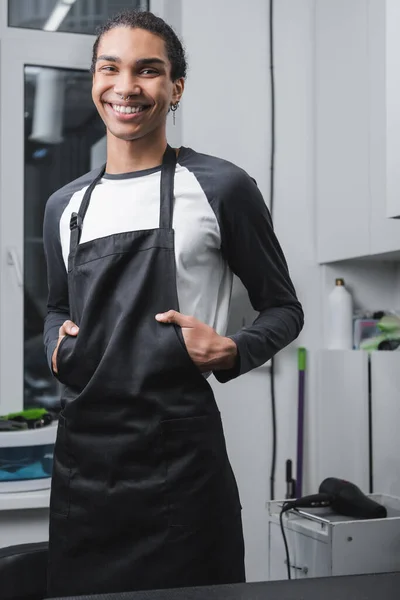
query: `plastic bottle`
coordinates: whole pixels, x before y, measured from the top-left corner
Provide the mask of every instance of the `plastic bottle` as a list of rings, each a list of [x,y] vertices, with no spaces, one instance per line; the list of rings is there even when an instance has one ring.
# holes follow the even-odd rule
[[[346,289],[344,279],[338,277],[335,287],[329,295],[328,304],[329,323],[328,334],[328,349],[353,349],[353,304],[352,297],[348,290]]]

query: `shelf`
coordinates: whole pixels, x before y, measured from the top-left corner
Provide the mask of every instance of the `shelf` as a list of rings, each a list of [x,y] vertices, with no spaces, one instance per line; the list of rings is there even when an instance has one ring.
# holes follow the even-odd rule
[[[0,431],[0,448],[23,447],[50,445],[55,444],[57,432],[58,421],[54,421],[50,425],[41,428],[16,431]]]
[[[50,493],[50,489],[46,489],[42,490],[25,492],[8,492],[0,493],[0,511],[35,509],[47,508],[49,507]]]
[[[322,266],[326,265],[330,266],[330,265],[334,266],[336,264],[352,264],[372,262],[372,263],[381,262],[392,262],[396,263],[400,262],[400,250],[392,250],[394,251],[376,253],[376,254],[361,255],[357,256],[357,255],[339,258],[335,258],[331,260],[319,260],[318,264]],[[400,223],[399,225],[399,235],[400,233]]]

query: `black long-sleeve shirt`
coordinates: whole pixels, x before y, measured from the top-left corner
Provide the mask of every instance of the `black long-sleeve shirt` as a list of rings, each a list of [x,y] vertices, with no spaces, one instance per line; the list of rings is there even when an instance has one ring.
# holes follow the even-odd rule
[[[223,336],[226,332],[234,272],[247,289],[252,306],[259,314],[253,324],[230,336],[238,346],[238,358],[234,369],[214,372],[219,382],[225,382],[263,364],[297,337],[303,327],[303,312],[290,278],[284,255],[274,232],[269,212],[255,182],[241,169],[227,161],[199,153],[189,148],[181,148],[175,176],[173,225],[175,232],[175,255],[177,271],[177,288],[180,312],[195,317],[211,326]],[[161,167],[119,175],[105,175],[95,189],[84,221],[81,242],[121,232],[157,228],[159,221],[159,191]],[[67,264],[70,232],[69,225],[71,213],[78,210],[85,191],[96,172],[90,172],[54,193],[47,203],[44,224],[44,243],[49,283],[48,312],[45,322],[44,339],[49,365],[57,342],[59,328],[69,317]]]

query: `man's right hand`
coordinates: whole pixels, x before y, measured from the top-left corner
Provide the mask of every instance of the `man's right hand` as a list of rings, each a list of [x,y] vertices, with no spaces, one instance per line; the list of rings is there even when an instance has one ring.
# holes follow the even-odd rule
[[[67,335],[72,336],[77,336],[79,331],[79,327],[74,323],[70,320],[66,320],[62,325],[59,330],[59,335],[57,345],[53,353],[52,358],[52,368],[54,373],[56,374],[58,373],[57,364],[57,357],[58,349],[62,339]]]

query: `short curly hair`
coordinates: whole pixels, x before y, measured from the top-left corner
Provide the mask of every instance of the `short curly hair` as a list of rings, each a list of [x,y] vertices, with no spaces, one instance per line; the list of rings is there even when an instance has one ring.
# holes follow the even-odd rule
[[[137,28],[146,30],[162,38],[165,43],[168,58],[171,64],[171,80],[175,81],[180,78],[186,78],[188,68],[185,50],[182,43],[173,29],[161,18],[148,11],[126,10],[117,14],[108,20],[96,30],[97,37],[93,46],[92,61],[90,70],[92,74],[95,72],[95,66],[97,58],[99,44],[103,35],[109,31],[118,27]]]

